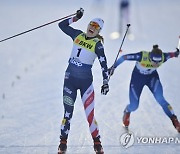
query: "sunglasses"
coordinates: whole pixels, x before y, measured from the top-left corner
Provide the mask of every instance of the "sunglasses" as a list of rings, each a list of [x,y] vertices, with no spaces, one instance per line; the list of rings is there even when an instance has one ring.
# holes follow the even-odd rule
[[[162,56],[160,55],[156,56],[158,55],[152,53],[151,52],[150,57],[151,62],[158,64],[162,62]]]
[[[152,63],[152,64],[157,65],[158,65],[162,62],[162,58],[153,57],[151,58],[150,59]]]
[[[96,31],[97,30],[101,29],[99,25],[95,22],[90,22],[90,25],[94,27],[95,27]]]

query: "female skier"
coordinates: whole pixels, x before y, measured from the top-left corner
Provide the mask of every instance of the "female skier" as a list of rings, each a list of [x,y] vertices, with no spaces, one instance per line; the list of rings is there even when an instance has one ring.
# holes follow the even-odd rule
[[[69,64],[67,68],[65,73],[63,93],[64,116],[62,122],[61,127],[60,144],[58,148],[58,154],[65,153],[67,149],[67,140],[70,128],[70,121],[72,117],[74,108],[74,104],[76,99],[78,88],[80,91],[82,100],[88,123],[89,123],[89,127],[94,143],[94,151],[99,154],[105,153],[104,152],[101,144],[98,126],[94,116],[94,104],[95,106],[94,97],[94,90],[92,82],[93,82],[92,72],[91,69],[93,64],[96,57],[98,57],[102,70],[103,80],[103,84],[101,88],[101,93],[106,95],[109,90],[108,81],[107,63],[105,54],[104,53],[104,48],[101,42],[104,39],[99,34],[99,33],[103,27],[104,22],[101,18],[96,18],[90,21],[88,25],[86,33],[79,30],[73,28],[69,25],[79,20],[83,15],[84,10],[82,8],[77,11],[76,16],[65,20],[59,23],[60,29],[66,34],[72,38],[73,42],[73,46],[70,58],[69,59]]]
[[[171,120],[174,126],[177,130],[179,133],[180,131],[180,124],[176,116],[173,111],[172,107],[171,106],[165,99],[163,95],[163,88],[159,78],[158,72],[156,70],[157,68],[169,59],[174,57],[178,57],[179,55],[179,51],[178,47],[176,52],[167,53],[163,53],[161,49],[158,48],[158,45],[154,45],[152,51],[150,52],[143,51],[133,54],[129,54],[121,56],[109,70],[111,75],[113,74],[115,68],[119,65],[126,60],[133,61],[137,61],[133,71],[132,74],[130,83],[129,96],[130,104],[128,104],[124,111],[123,121],[123,125],[128,128],[130,121],[130,113],[134,111],[138,108],[139,104],[139,99],[144,86],[147,85],[150,90],[153,94],[156,100],[161,106],[165,113]]]

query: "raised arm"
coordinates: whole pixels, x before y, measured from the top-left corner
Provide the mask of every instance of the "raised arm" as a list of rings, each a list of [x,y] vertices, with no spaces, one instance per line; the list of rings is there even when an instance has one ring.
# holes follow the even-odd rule
[[[75,29],[68,25],[72,24],[72,23],[77,21],[81,18],[82,18],[84,10],[82,8],[79,10],[77,10],[76,16],[75,16],[71,18],[66,19],[62,21],[58,24],[60,29],[66,34],[72,38],[74,41],[74,39],[78,34],[82,33],[82,31]]]
[[[175,52],[164,53],[164,58],[165,56],[164,61],[165,62],[171,58],[178,57],[180,52],[178,48],[177,47]]]

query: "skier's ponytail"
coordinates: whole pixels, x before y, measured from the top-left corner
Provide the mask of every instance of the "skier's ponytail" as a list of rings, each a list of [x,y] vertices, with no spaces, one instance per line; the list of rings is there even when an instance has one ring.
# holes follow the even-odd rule
[[[102,41],[103,45],[104,44],[104,40],[103,36],[102,36],[99,34],[98,33],[96,37],[101,41]]]

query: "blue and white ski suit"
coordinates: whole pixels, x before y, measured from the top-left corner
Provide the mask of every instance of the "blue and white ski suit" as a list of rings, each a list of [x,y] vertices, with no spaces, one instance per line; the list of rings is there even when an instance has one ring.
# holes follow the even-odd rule
[[[119,58],[115,64],[115,68],[119,65],[126,60],[133,61],[137,61],[133,71],[132,73],[129,90],[129,96],[130,102],[125,109],[125,112],[130,112],[134,111],[138,108],[140,96],[144,86],[146,85],[150,90],[153,94],[156,100],[161,106],[168,117],[171,118],[174,113],[172,108],[170,104],[166,101],[163,95],[163,90],[162,86],[157,70],[156,71],[157,67],[153,67],[151,63],[149,57],[149,53],[151,52],[142,51],[134,54],[130,54],[124,55]],[[162,61],[158,67],[163,63],[167,61],[170,58],[175,57],[173,52],[171,53],[163,53],[162,56]]]
[[[89,125],[90,131],[93,138],[99,136],[99,131],[96,120],[95,121],[94,114],[94,90],[92,82],[93,82],[92,70],[91,69],[96,57],[98,57],[102,70],[103,82],[106,83],[108,78],[107,67],[107,62],[106,57],[104,53],[104,48],[99,39],[95,37],[93,38],[87,38],[85,34],[85,33],[80,30],[75,29],[68,25],[70,25],[73,21],[72,17],[63,21],[59,23],[59,26],[62,31],[72,38],[73,42],[73,46],[70,58],[69,59],[69,64],[65,73],[64,84],[63,95],[64,113],[64,117],[62,121],[61,128],[61,136],[66,137],[67,139],[70,128],[70,121],[72,117],[74,108],[74,104],[76,99],[77,93],[77,91],[79,88],[84,108]]]

